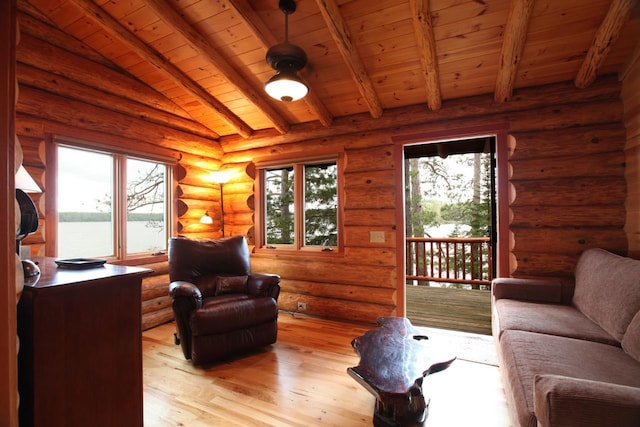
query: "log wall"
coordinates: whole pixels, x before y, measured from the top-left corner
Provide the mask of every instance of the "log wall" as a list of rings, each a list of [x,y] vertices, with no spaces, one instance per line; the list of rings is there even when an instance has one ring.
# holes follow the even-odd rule
[[[224,201],[225,235],[245,235],[252,244],[255,240],[255,161],[335,152],[344,156],[343,183],[343,253],[326,256],[253,253],[252,269],[282,275],[281,308],[294,311],[297,300],[307,302],[307,313],[324,317],[374,323],[377,316],[401,315],[398,287],[404,266],[397,265],[396,252],[404,249],[404,242],[395,241],[399,208],[395,198],[401,190],[394,142],[407,136],[434,133],[455,137],[458,129],[508,127],[510,136],[510,271],[512,276],[559,277],[569,280],[578,255],[586,248],[598,246],[623,254],[637,246],[638,180],[638,77],[628,77],[621,102],[621,86],[616,78],[601,78],[590,88],[578,90],[570,83],[520,90],[509,103],[495,104],[491,95],[447,101],[436,113],[419,106],[387,111],[376,121],[367,114],[338,118],[328,127],[315,122],[293,126],[288,134],[260,130],[252,138],[224,137],[220,144],[212,140],[210,131],[187,119],[185,113],[98,58],[83,53],[83,47],[40,22],[22,14],[24,41],[17,50],[20,94],[17,110],[16,129],[25,152],[24,164],[45,192],[34,197],[42,218],[48,215],[46,150],[52,134],[87,139],[123,149],[176,156],[176,233],[190,237],[221,237],[221,206]],[[160,263],[155,266],[158,272],[143,284],[145,328],[168,317],[168,299],[162,295],[168,280]],[[26,239],[35,255],[45,255],[47,236],[45,219],[38,232]],[[208,172],[221,168],[234,173],[220,198],[220,187],[209,180]],[[369,243],[369,231],[384,231],[386,243]],[[198,221],[207,210],[215,222],[205,226]],[[108,94],[104,99],[96,99],[96,89]],[[57,61],[42,61],[55,54]],[[120,90],[128,85],[136,90]]]
[[[626,204],[627,208],[626,225],[625,229],[629,242],[629,254],[635,258],[640,258],[640,55],[635,55],[635,60],[626,70],[622,88],[622,97],[624,108],[624,121],[627,133],[625,152],[627,161],[626,166],[626,176],[628,187],[627,199]]]
[[[404,244],[395,240],[397,209],[395,195],[402,187],[396,180],[398,165],[394,159],[394,139],[402,140],[404,136],[438,132],[455,137],[456,130],[477,126],[508,126],[510,143],[509,169],[510,217],[510,274],[515,277],[556,277],[570,282],[579,253],[590,247],[600,247],[622,254],[627,254],[626,213],[627,184],[625,180],[625,132],[619,82],[608,79],[589,89],[578,90],[569,85],[557,85],[520,91],[514,100],[506,105],[495,105],[490,98],[478,97],[449,102],[436,114],[407,109],[386,116],[388,121],[398,125],[366,131],[377,126],[363,118],[352,119],[352,133],[338,121],[335,126],[343,132],[330,137],[323,128],[310,126],[304,130],[314,138],[306,138],[294,129],[290,135],[257,135],[254,140],[222,139],[225,166],[254,159],[304,156],[317,151],[343,153],[345,157],[344,181],[344,255],[331,257],[266,254],[258,250],[252,257],[253,270],[280,274],[282,278],[281,308],[295,310],[297,301],[307,302],[307,314],[373,323],[378,316],[396,315],[398,301],[397,280],[404,267],[396,265],[396,251],[403,250]],[[385,231],[385,244],[369,243],[369,231]]]
[[[47,184],[56,180],[47,179],[47,151],[55,136],[90,141],[121,151],[155,155],[178,159],[174,171],[176,186],[175,234],[189,232],[195,237],[215,237],[220,235],[219,206],[219,192],[207,179],[208,172],[220,168],[222,151],[218,142],[212,139],[215,133],[190,119],[186,113],[158,93],[109,64],[106,60],[64,34],[31,16],[21,12],[19,16],[23,42],[17,50],[17,74],[20,92],[16,115],[16,130],[24,151],[24,166],[44,192],[31,194],[40,215],[38,231],[27,237],[22,244],[29,247],[32,256],[55,256],[55,246],[52,238],[47,242],[47,220],[55,208],[55,202],[48,199]],[[171,301],[168,295],[168,267],[165,255],[164,261],[141,265],[155,271],[142,280],[142,327],[147,329],[172,319]],[[207,208],[214,215],[218,214],[218,221],[209,227],[200,224],[199,219]]]

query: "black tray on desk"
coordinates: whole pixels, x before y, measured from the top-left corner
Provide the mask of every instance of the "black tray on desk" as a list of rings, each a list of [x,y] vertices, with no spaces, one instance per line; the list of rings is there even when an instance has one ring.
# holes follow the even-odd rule
[[[73,258],[71,259],[63,259],[55,260],[55,262],[59,268],[76,269],[86,269],[100,267],[106,263],[106,259],[90,258]]]

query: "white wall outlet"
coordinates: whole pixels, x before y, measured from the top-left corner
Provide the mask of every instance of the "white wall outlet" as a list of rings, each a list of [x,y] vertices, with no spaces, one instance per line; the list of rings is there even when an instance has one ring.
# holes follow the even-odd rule
[[[370,231],[370,243],[385,243],[385,232],[383,231]]]

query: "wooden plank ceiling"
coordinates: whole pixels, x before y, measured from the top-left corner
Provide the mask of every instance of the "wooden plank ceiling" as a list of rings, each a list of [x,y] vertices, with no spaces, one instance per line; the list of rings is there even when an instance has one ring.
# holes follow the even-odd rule
[[[419,104],[436,111],[450,99],[493,93],[495,102],[507,102],[520,88],[572,80],[577,87],[587,87],[599,76],[616,73],[621,79],[640,54],[640,0],[297,0],[297,11],[289,17],[289,41],[305,49],[310,62],[300,73],[310,86],[310,94],[300,102],[284,103],[269,99],[262,86],[275,73],[264,60],[268,47],[284,40],[284,16],[278,7],[278,0],[19,0],[20,18],[36,17],[81,41],[83,45],[99,53],[113,69],[127,73],[154,89],[177,107],[176,118],[187,119],[212,131],[212,135],[224,136],[237,134],[247,137],[260,130],[273,129],[283,134],[296,124],[315,121],[330,127],[334,118],[367,112],[376,119],[388,109]],[[125,95],[135,102],[137,93],[133,90]]]

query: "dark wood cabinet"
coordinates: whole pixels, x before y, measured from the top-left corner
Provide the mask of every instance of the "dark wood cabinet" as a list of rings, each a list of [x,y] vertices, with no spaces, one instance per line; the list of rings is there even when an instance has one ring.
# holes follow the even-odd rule
[[[26,283],[18,307],[19,360],[20,426],[83,426],[104,426],[139,427],[143,425],[141,315],[141,279],[150,270],[109,264],[91,269],[63,269],[58,267],[51,258],[39,258],[38,262],[41,272],[36,281]]]

